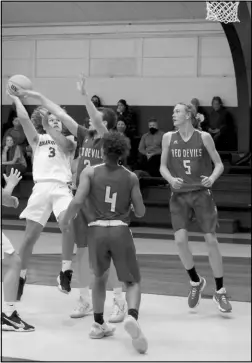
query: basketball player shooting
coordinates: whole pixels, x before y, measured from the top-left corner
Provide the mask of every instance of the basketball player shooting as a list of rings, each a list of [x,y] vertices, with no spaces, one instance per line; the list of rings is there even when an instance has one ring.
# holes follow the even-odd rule
[[[85,167],[99,164],[103,162],[101,154],[102,138],[107,132],[115,127],[116,123],[116,114],[111,108],[102,108],[96,109],[86,90],[84,76],[81,74],[77,86],[79,92],[83,95],[86,108],[90,118],[90,127],[88,129],[80,125],[75,121],[59,106],[48,99],[43,95],[34,91],[20,90],[20,95],[35,98],[49,111],[62,121],[66,128],[77,138],[77,142],[80,146],[80,151],[76,179],[76,185],[78,186],[80,174]],[[63,257],[59,287],[61,291],[68,292],[71,290],[70,286],[72,274],[71,266],[74,246],[74,241],[77,246],[77,269],[80,292],[80,296],[76,307],[70,315],[73,318],[81,318],[88,314],[92,309],[89,297],[89,293],[90,275],[88,259],[87,242],[86,238],[89,215],[88,209],[83,205],[73,223],[74,240],[70,241],[63,241],[62,253]],[[115,323],[123,321],[127,311],[127,305],[122,292],[122,286],[117,277],[114,265],[112,263],[110,271],[110,279],[113,283],[114,291],[113,307],[109,321]]]
[[[36,330],[33,326],[28,324],[20,318],[15,305],[17,295],[19,279],[21,267],[21,260],[11,243],[2,231],[2,239],[1,243],[2,251],[1,258],[3,259],[2,263],[7,266],[7,270],[3,279],[4,302],[1,314],[1,323],[2,331],[27,332]],[[17,198],[11,195],[13,190],[22,178],[19,171],[12,168],[9,176],[3,175],[6,182],[5,188],[2,188],[2,206],[17,208],[19,204],[19,202]]]
[[[175,107],[173,113],[173,122],[178,131],[166,133],[163,138],[160,173],[168,182],[171,188],[170,210],[172,224],[175,236],[175,242],[177,246],[180,258],[190,278],[191,289],[188,298],[188,304],[190,308],[194,308],[199,304],[202,292],[206,284],[206,279],[197,274],[194,264],[193,257],[188,244],[188,227],[192,213],[194,213],[198,222],[202,229],[208,250],[209,260],[215,280],[216,288],[213,299],[217,304],[220,311],[225,313],[232,312],[232,307],[227,296],[225,287],[223,285],[223,270],[222,257],[219,248],[215,231],[217,223],[217,209],[212,195],[211,188],[214,183],[223,172],[224,168],[218,152],[217,152],[211,135],[203,131],[196,130],[192,125],[196,123],[195,119],[196,111],[194,106],[190,104],[186,105],[182,103],[178,103]],[[214,168],[212,172],[212,161],[214,164]]]
[[[7,93],[16,105],[17,114],[28,141],[33,151],[33,179],[35,184],[26,208],[21,214],[20,218],[26,218],[26,226],[24,239],[19,251],[20,258],[22,263],[18,293],[17,299],[20,300],[22,295],[25,282],[29,259],[32,254],[32,250],[51,214],[53,212],[61,229],[61,223],[62,217],[73,197],[70,187],[72,180],[71,166],[70,164],[75,145],[73,141],[62,135],[62,123],[53,115],[47,115],[41,107],[35,109],[30,119],[22,103],[17,95],[22,96],[22,91],[18,90],[15,95],[8,86]],[[73,238],[70,232],[62,232],[62,244],[65,244]]]
[[[106,285],[111,259],[113,260],[119,280],[126,285],[126,296],[128,307],[128,315],[125,319],[124,324],[125,329],[131,337],[133,345],[139,353],[146,353],[148,345],[147,341],[143,334],[137,321],[141,297],[140,282],[140,273],[134,243],[131,232],[128,226],[130,221],[131,202],[136,216],[141,218],[145,215],[145,210],[137,176],[124,167],[119,165],[119,160],[125,157],[129,151],[129,145],[125,136],[117,132],[104,133],[102,151],[104,163],[83,170],[80,176],[80,182],[75,196],[64,217],[63,224],[67,231],[71,220],[85,203],[89,203],[90,219],[88,226],[87,240],[89,249],[90,266],[95,276],[92,291],[92,297],[94,313],[94,322],[90,334],[90,338],[97,339],[112,335],[115,329],[114,325],[104,322],[103,316],[106,293]]]

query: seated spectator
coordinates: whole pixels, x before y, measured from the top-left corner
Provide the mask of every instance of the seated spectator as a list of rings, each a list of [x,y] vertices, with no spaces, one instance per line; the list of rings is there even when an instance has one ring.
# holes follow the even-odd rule
[[[221,98],[215,95],[212,100],[212,111],[209,118],[209,126],[207,131],[211,134],[215,143],[217,151],[229,151],[236,150],[237,146],[237,134],[235,125],[232,117],[230,113],[226,109],[223,105]]]
[[[131,150],[131,142],[130,138],[126,135],[126,131],[127,127],[124,121],[123,120],[119,120],[118,122],[117,120],[116,129],[117,131],[125,135],[128,142],[129,142],[130,148]],[[131,160],[133,156],[132,154],[131,156],[131,151],[128,157],[127,157],[123,160],[121,160],[121,165],[128,166],[128,167],[132,165]]]
[[[196,117],[195,117],[197,124],[192,126],[200,130],[204,130],[205,132],[206,126],[206,117],[201,109],[199,101],[197,98],[193,98],[191,101],[191,104],[195,107],[196,111]]]
[[[5,142],[7,136],[11,136],[15,145],[19,145],[21,148],[23,153],[25,153],[26,149],[26,147],[28,144],[22,127],[18,118],[16,117],[15,117],[12,122],[13,123],[13,127],[8,129],[5,133],[3,139],[3,144],[7,144]]]
[[[91,99],[91,100],[95,106],[97,108],[102,107],[102,104],[100,99],[97,95],[93,95]]]
[[[140,168],[145,171],[149,173],[152,177],[161,177],[159,170],[160,166],[160,161],[162,150],[162,140],[164,132],[158,129],[158,123],[156,119],[153,118],[148,121],[149,132],[143,135],[140,141],[139,148],[138,149],[142,156],[142,160],[140,163]]]
[[[2,175],[4,172],[7,176],[10,174],[11,168],[17,169],[22,174],[24,174],[27,168],[27,164],[21,148],[19,145],[15,144],[14,140],[13,139],[10,135],[5,138],[5,143],[3,144],[2,157]]]
[[[118,101],[117,106],[117,113],[118,121],[124,121],[125,124],[127,128],[126,131],[126,135],[132,140],[137,134],[137,126],[132,112],[131,112],[127,103],[125,100],[122,99]]]

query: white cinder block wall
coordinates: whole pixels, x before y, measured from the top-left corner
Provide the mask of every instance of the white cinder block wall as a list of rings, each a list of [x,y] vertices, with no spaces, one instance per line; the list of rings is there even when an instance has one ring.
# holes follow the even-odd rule
[[[219,23],[201,22],[188,22],[182,21],[156,24],[118,25],[96,25],[78,26],[3,28],[2,53],[2,74],[3,78],[2,87],[4,87],[8,78],[14,74],[24,74],[32,80],[35,89],[39,90],[58,103],[68,105],[78,105],[83,103],[81,98],[76,89],[76,77],[81,71],[87,76],[89,93],[99,95],[105,105],[115,105],[120,98],[126,99],[130,105],[171,106],[180,101],[189,102],[194,96],[200,100],[202,106],[209,106],[213,96],[218,95],[222,98],[227,106],[237,107],[237,97],[236,84],[232,57],[226,37]],[[6,97],[3,89],[3,104],[11,103]]]

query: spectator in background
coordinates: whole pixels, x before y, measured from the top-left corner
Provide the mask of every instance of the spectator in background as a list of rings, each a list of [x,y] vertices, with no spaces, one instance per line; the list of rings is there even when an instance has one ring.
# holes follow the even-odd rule
[[[192,126],[200,130],[204,130],[205,132],[206,126],[206,118],[202,110],[201,109],[199,101],[197,98],[193,98],[191,101],[191,104],[195,107],[196,111],[196,117],[195,117],[197,124]]]
[[[91,99],[91,100],[95,106],[97,108],[102,107],[102,104],[100,99],[97,95],[93,95]]]
[[[137,128],[135,120],[133,114],[130,110],[128,105],[126,101],[122,99],[120,99],[117,104],[117,115],[118,121],[124,121],[124,122],[126,126],[126,136],[127,136],[132,140],[137,133]]]
[[[157,119],[153,118],[148,121],[149,132],[143,135],[140,141],[139,147],[139,151],[142,156],[142,160],[140,164],[141,169],[147,171],[151,176],[156,177],[161,177],[159,170],[160,166],[160,161],[162,150],[162,140],[164,133],[163,131],[159,130]]]
[[[123,120],[119,120],[118,122],[117,120],[116,129],[117,131],[125,136],[129,144],[131,150],[131,142],[130,138],[126,135],[126,131],[127,127],[124,121]],[[130,153],[127,158],[126,156],[125,159],[121,160],[122,161],[122,165],[127,166],[132,166],[132,156],[130,151]]]
[[[2,159],[2,174],[5,173],[8,177],[12,168],[16,169],[22,174],[20,175],[24,174],[27,168],[27,164],[22,150],[20,146],[16,144],[12,136],[8,135],[9,136],[6,136],[4,144],[3,142]]]
[[[212,111],[209,118],[208,131],[212,136],[218,151],[231,151],[236,150],[237,144],[237,134],[235,125],[232,117],[230,113],[226,109],[223,105],[221,98],[215,95],[212,100]]]
[[[8,129],[5,133],[3,139],[3,144],[6,144],[6,138],[7,136],[11,136],[15,145],[19,145],[21,148],[23,153],[27,152],[26,151],[26,147],[28,144],[22,127],[18,118],[16,117],[12,120],[13,127]]]

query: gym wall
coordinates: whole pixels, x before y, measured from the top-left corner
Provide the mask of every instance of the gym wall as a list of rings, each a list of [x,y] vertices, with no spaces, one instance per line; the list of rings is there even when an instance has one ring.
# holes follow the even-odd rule
[[[235,118],[238,128],[242,127],[242,120],[238,120],[236,81],[231,53],[226,37],[220,24],[202,21],[176,21],[128,25],[130,24],[41,27],[3,28],[2,59],[2,73],[3,111],[6,115],[10,102],[6,97],[4,88],[8,77],[14,74],[24,74],[32,80],[34,87],[59,104],[68,106],[69,112],[75,116],[78,122],[83,122],[83,102],[81,96],[76,89],[76,80],[78,73],[82,72],[88,77],[87,84],[90,95],[96,94],[101,98],[104,105],[115,105],[120,98],[125,98],[137,113],[140,133],[146,132],[148,117],[158,117],[161,128],[166,131],[172,129],[171,115],[174,104],[178,102],[188,102],[194,97],[198,98],[202,106],[209,112],[212,97],[217,95],[221,97]],[[240,150],[243,142],[239,142]]]

